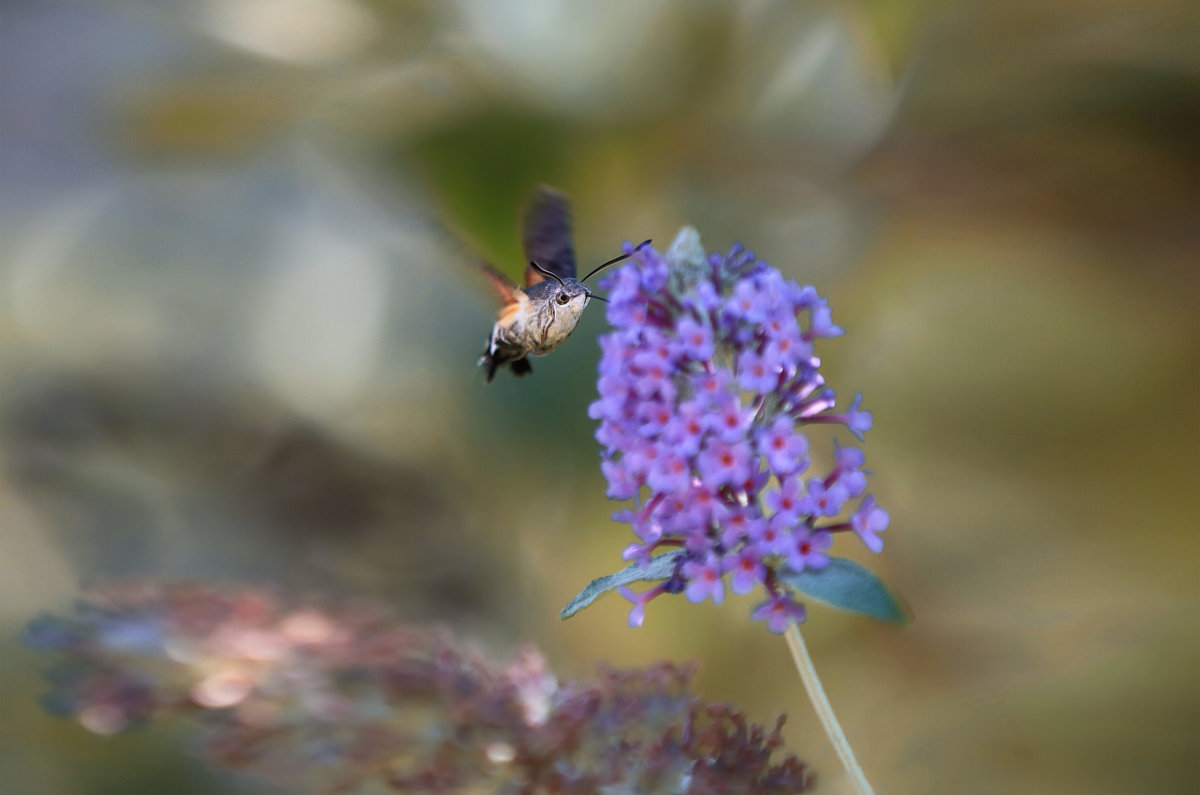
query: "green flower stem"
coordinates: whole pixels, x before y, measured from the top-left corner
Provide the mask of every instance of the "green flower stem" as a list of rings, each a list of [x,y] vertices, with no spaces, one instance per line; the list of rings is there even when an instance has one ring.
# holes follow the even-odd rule
[[[797,625],[792,623],[785,634],[792,657],[812,703],[827,735],[834,747],[849,776],[855,791],[858,795],[873,795],[873,791],[855,757],[851,747],[840,726],[818,677]]]

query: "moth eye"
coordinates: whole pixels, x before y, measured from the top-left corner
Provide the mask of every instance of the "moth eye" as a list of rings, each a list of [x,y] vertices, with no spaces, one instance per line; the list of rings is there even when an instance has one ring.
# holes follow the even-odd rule
[[[564,305],[569,302],[570,298],[566,293],[560,293],[557,297],[557,301],[560,305]]]

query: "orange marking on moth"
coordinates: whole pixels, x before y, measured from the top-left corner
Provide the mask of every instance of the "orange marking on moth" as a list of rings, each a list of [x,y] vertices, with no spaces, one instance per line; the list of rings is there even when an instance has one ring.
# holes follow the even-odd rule
[[[527,288],[546,280],[547,277],[532,267],[527,267],[525,273],[525,280]]]
[[[501,308],[498,314],[498,321],[506,325],[512,321],[521,310],[522,306],[522,302],[516,301]]]

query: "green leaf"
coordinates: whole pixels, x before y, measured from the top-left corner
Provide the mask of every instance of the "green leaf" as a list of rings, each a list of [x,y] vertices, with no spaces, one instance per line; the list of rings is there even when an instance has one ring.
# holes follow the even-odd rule
[[[899,599],[869,570],[852,561],[834,557],[825,568],[814,571],[793,572],[787,569],[778,570],[778,579],[802,594],[842,610],[859,613],[881,621],[902,625],[909,623],[909,616]]]
[[[605,592],[636,581],[649,580],[664,580],[670,577],[674,572],[676,560],[685,553],[682,549],[667,553],[653,556],[647,565],[641,566],[636,562],[617,572],[593,580],[568,602],[560,612],[560,620],[565,620],[589,605]]]

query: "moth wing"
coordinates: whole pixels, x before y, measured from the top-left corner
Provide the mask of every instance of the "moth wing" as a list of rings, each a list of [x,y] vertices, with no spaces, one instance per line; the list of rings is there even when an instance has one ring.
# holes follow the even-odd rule
[[[576,277],[576,267],[571,228],[570,201],[566,194],[548,186],[542,185],[536,188],[525,205],[523,220],[523,243],[526,261],[533,262],[563,279]],[[527,267],[525,273],[526,288],[548,278],[531,267]]]
[[[481,268],[501,302],[501,306],[498,312],[498,319],[503,321],[522,308],[528,300],[526,293],[508,277],[489,264],[484,263]]]

